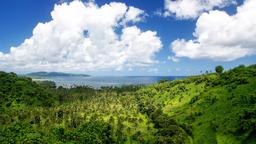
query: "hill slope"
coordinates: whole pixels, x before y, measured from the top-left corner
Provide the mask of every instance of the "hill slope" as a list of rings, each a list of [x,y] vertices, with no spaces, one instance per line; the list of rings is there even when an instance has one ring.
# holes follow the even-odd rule
[[[247,67],[241,66],[224,73],[219,76],[215,74],[205,75],[188,78],[183,80],[179,80],[157,84],[143,88],[138,91],[138,99],[144,112],[153,111],[150,109],[159,109],[170,117],[176,120],[181,125],[186,125],[185,129],[192,137],[194,143],[202,143],[206,144],[219,143],[229,144],[242,143],[256,143],[256,65]],[[149,112],[149,116],[153,112]]]

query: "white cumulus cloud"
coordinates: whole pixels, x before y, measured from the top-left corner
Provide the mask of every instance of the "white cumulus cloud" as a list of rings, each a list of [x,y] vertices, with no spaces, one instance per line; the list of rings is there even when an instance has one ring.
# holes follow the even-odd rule
[[[160,39],[155,31],[143,31],[134,24],[143,20],[144,11],[134,7],[128,6],[122,3],[112,2],[99,7],[93,2],[84,3],[80,1],[75,1],[68,3],[64,3],[55,5],[54,9],[51,13],[52,20],[44,23],[38,23],[36,27],[33,30],[32,36],[24,41],[21,45],[11,48],[9,53],[4,53],[0,52],[0,69],[20,70],[29,69],[27,70],[66,71],[91,71],[107,69],[117,69],[148,66],[149,65],[156,62],[153,56],[163,47]]]
[[[165,0],[165,11],[164,16],[169,16],[173,15],[177,17],[179,19],[190,19],[197,18],[200,14],[204,12],[209,11],[215,8],[221,8],[231,4],[235,4],[235,0]]]
[[[231,61],[242,57],[256,54],[256,0],[246,0],[243,5],[237,8],[237,13],[233,15],[230,15],[223,11],[215,10],[208,13],[203,13],[198,19],[196,24],[196,28],[194,33],[195,39],[189,40],[182,39],[178,39],[172,42],[171,47],[172,51],[174,52],[176,57],[187,57],[193,59],[199,59],[204,58],[211,59],[217,61]]]

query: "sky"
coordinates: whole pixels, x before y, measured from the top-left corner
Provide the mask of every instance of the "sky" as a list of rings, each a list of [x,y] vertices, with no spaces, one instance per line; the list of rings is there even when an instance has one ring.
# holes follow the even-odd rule
[[[256,63],[256,0],[180,0],[176,1],[168,0],[89,0],[77,0],[73,1],[69,0],[26,0],[22,1],[18,0],[2,0],[0,7],[0,71],[12,71],[18,73],[25,73],[39,71],[56,71],[61,72],[84,73],[92,75],[112,75],[116,76],[123,75],[170,75],[174,76],[187,75],[195,75],[207,71],[214,71],[215,66],[222,65],[226,70],[242,64],[248,65]]]

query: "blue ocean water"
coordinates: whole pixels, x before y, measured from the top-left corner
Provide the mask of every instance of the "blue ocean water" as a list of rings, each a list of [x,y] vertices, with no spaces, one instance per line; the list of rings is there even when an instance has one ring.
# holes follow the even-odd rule
[[[49,80],[50,80],[55,82],[57,86],[69,87],[76,86],[87,85],[91,86],[95,88],[99,88],[103,86],[113,86],[132,85],[130,84],[137,85],[147,85],[152,84],[164,79],[167,80],[172,80],[176,79],[185,78],[181,76],[91,76],[87,77],[81,76],[57,76],[55,77],[51,77],[43,78]]]

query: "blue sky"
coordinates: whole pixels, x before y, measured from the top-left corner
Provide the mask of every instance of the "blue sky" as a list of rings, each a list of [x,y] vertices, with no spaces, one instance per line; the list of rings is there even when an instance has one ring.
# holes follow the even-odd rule
[[[200,14],[195,18],[179,18],[174,14],[167,16],[163,16],[165,11],[169,11],[166,8],[166,3],[162,0],[155,0],[151,1],[145,0],[117,0],[114,2],[120,2],[126,4],[126,5],[135,7],[144,11],[144,16],[143,21],[132,24],[137,27],[143,32],[148,30],[157,32],[157,36],[161,39],[162,46],[158,52],[154,52],[156,62],[144,67],[137,66],[133,67],[124,67],[120,69],[113,67],[101,69],[96,68],[88,70],[84,69],[78,72],[81,73],[86,73],[94,75],[188,75],[199,74],[200,71],[213,70],[216,65],[223,65],[225,69],[229,69],[238,65],[243,64],[248,65],[256,63],[256,56],[252,54],[248,54],[229,59],[225,57],[223,61],[223,58],[207,56],[202,56],[202,58],[195,58],[189,55],[177,56],[178,51],[171,51],[171,43],[178,39],[192,40],[196,38],[192,35],[195,31],[197,22],[201,15]],[[44,23],[52,20],[51,13],[53,10],[55,4],[61,5],[63,3],[58,0],[27,0],[23,1],[17,0],[2,0],[0,7],[0,17],[1,21],[0,26],[0,51],[4,54],[10,54],[10,47],[18,47],[23,43],[25,39],[28,39],[33,36],[33,30],[39,22]],[[236,14],[236,7],[243,5],[243,1],[236,1],[237,4],[232,4],[222,7],[214,7],[213,9],[220,11],[224,11],[231,16]],[[14,71],[20,73],[24,73],[37,70],[37,68],[32,70],[26,67],[16,69],[14,64],[12,62],[13,68],[0,66],[0,70],[7,71]],[[95,0],[94,3],[100,7],[105,4],[108,4],[114,1],[108,0]],[[174,56],[178,59],[178,62],[169,60],[168,57],[171,57]],[[65,71],[79,73],[75,70],[73,71],[69,69],[67,70],[58,69],[58,71]],[[11,61],[7,61],[0,64],[7,65]],[[54,67],[53,69],[46,69],[46,71],[55,71]],[[157,15],[156,11],[162,13],[161,16]],[[39,67],[38,70],[44,70]],[[210,10],[206,10],[205,12],[212,11]]]

